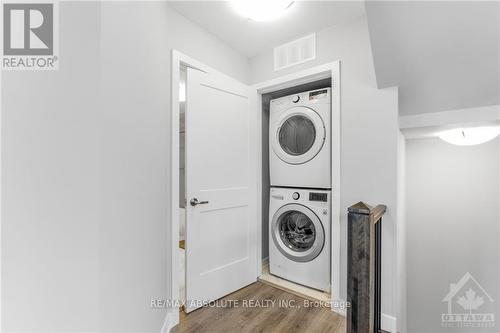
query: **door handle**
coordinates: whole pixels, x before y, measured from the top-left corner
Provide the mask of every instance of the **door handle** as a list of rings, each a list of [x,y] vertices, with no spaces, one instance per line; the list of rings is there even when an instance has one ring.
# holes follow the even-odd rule
[[[193,206],[195,206],[201,204],[207,204],[210,202],[208,201],[198,201],[198,199],[196,198],[192,198],[190,201],[190,205]]]

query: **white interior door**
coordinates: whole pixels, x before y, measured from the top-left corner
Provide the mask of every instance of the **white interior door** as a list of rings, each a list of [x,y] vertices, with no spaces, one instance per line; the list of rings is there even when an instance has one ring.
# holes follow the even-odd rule
[[[257,276],[256,193],[255,183],[251,177],[254,172],[250,158],[251,153],[250,130],[250,88],[222,74],[206,73],[188,67],[187,76],[186,130],[186,191],[187,199],[186,212],[186,311],[189,312],[199,307],[205,302],[215,300],[256,281]]]

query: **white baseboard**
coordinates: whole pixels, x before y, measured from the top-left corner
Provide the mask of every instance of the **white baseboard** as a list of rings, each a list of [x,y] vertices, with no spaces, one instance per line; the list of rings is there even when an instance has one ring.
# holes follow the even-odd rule
[[[331,310],[336,313],[344,317],[346,317],[347,313],[346,309],[344,308],[340,308],[334,307],[332,306]]]
[[[179,309],[177,308],[169,308],[167,312],[163,326],[161,330],[161,333],[170,333],[171,329],[176,326],[179,322],[179,316],[178,318]]]
[[[381,315],[381,329],[388,332],[393,333],[397,333],[397,318],[383,313]]]

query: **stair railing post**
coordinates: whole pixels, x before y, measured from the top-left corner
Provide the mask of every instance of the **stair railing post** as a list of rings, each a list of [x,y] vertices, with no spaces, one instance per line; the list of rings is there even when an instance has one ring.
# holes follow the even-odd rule
[[[360,202],[348,208],[348,227],[347,294],[347,299],[350,305],[347,309],[347,333],[377,333],[381,332],[380,323],[380,316],[381,258],[381,220],[387,206],[379,205],[374,208],[362,202]]]

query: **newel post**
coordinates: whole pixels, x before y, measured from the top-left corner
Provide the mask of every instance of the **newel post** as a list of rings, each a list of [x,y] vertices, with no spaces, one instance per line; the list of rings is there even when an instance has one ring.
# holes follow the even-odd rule
[[[377,333],[381,331],[380,324],[380,314],[381,238],[382,231],[381,226],[382,215],[386,212],[386,205],[380,205],[373,207],[362,202],[358,203],[348,208],[348,240],[347,277],[347,299],[350,305],[347,310],[347,333]]]

